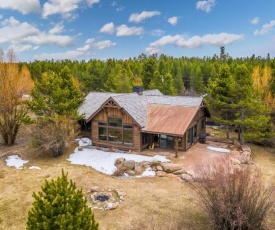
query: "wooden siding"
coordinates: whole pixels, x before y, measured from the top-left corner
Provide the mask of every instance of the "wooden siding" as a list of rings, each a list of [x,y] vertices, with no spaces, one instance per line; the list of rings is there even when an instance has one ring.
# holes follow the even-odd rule
[[[137,125],[135,121],[125,112],[121,109],[113,107],[112,108],[108,107],[105,107],[99,111],[97,115],[93,118],[91,123],[92,129],[91,138],[93,142],[94,145],[98,146],[114,148],[126,150],[136,150],[140,151],[141,140],[140,129]],[[122,118],[122,123],[124,124],[128,124],[133,126],[133,144],[131,145],[127,145],[119,144],[111,142],[103,141],[99,140],[98,127],[98,122],[103,122],[107,123],[108,121],[108,117],[113,117]]]
[[[188,128],[188,129],[194,126],[197,125],[197,136],[196,136],[194,141],[192,145],[188,144],[188,130],[186,132],[184,135],[185,135],[185,144],[186,148],[185,151],[195,144],[198,140],[199,142],[200,135],[206,132],[206,122],[205,111],[202,109],[200,109],[196,114],[193,119]],[[201,125],[204,123],[204,126]]]

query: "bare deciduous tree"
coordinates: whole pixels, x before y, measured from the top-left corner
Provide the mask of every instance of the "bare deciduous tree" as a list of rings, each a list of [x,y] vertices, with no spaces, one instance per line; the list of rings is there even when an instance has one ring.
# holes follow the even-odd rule
[[[196,191],[203,206],[208,214],[214,229],[229,230],[242,229],[246,230],[261,229],[263,228],[264,221],[274,204],[274,200],[275,190],[274,185],[268,184],[264,181],[260,172],[259,169],[249,166],[238,169],[233,167],[226,161],[219,161],[212,167],[206,167],[198,173],[199,181],[190,186]]]
[[[13,50],[9,50],[7,54],[7,61],[5,62],[4,52],[0,48],[0,132],[6,145],[10,145],[14,144],[19,129],[22,122],[22,119],[26,116],[28,111],[26,107],[23,102],[22,97],[24,94],[28,94],[33,86],[33,82],[29,71],[25,65],[20,68],[16,62],[15,54]]]
[[[32,126],[32,144],[35,149],[39,150],[38,153],[49,153],[53,157],[57,157],[63,154],[65,150],[65,148],[69,146],[75,138],[76,132],[78,125],[75,119],[70,118],[63,116],[53,115],[50,119],[38,118],[36,121],[35,125]]]

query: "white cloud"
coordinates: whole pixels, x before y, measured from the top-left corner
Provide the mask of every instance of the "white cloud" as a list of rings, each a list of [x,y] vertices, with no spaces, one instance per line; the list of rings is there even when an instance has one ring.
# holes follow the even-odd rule
[[[28,23],[26,22],[21,23],[13,17],[10,17],[10,18],[3,21],[2,23],[3,27],[1,28],[0,29],[0,35],[1,33],[0,39],[0,43],[5,43],[9,42],[14,43],[21,41],[24,38],[32,35],[36,35],[39,34],[39,30],[34,27]]]
[[[23,45],[18,44],[20,45],[13,45],[9,46],[8,50],[9,49],[13,48],[12,49],[17,53],[20,53],[26,51],[35,50],[39,48],[40,47],[36,46],[35,47],[31,45],[27,44]]]
[[[264,25],[263,25],[261,30],[256,30],[254,31],[254,35],[263,35],[269,32],[275,25],[275,20],[273,20],[268,23]]]
[[[240,40],[244,39],[244,35],[222,33],[218,34],[208,34],[201,37],[199,36],[194,36],[188,39],[187,39],[180,35],[170,36],[172,35],[164,36],[158,40],[150,44],[150,45],[146,50],[147,52],[151,54],[158,50],[159,51],[161,47],[163,47],[167,45],[173,45],[177,47],[186,48],[196,48],[200,47],[205,44],[208,44],[216,46],[225,46],[233,43]]]
[[[90,44],[94,42],[96,40],[93,38],[89,38],[91,39],[87,39],[85,42],[85,44]]]
[[[141,35],[143,32],[143,28],[141,27],[127,27],[129,26],[122,24],[124,25],[121,25],[116,28],[117,32],[116,35],[119,36],[124,36]]]
[[[32,58],[35,60],[49,60],[53,59],[56,60],[73,59],[71,60],[76,59],[84,54],[82,51],[73,50],[69,51],[61,53],[44,53],[40,55],[36,55]]]
[[[0,19],[4,18],[2,17],[4,16],[0,15]]]
[[[40,4],[39,0],[1,0],[0,3],[0,9],[7,9],[16,10],[22,13],[22,14],[35,13],[39,13],[40,11]]]
[[[56,33],[62,32],[63,29],[62,24],[57,25],[48,32],[39,30],[33,26],[26,22],[21,22],[12,17],[1,22],[3,26],[0,30],[0,43],[10,43],[12,44],[29,43],[37,45],[50,45],[69,46],[73,44],[74,37],[69,36],[65,35],[57,35]]]
[[[129,22],[135,22],[137,23],[142,21],[146,19],[147,18],[148,18],[162,14],[158,11],[144,11],[140,13],[141,14],[135,13],[131,14],[129,20]]]
[[[168,21],[171,25],[175,26],[177,24],[178,18],[179,17],[174,16],[176,17],[172,17],[168,19]]]
[[[100,2],[100,0],[86,0],[86,2],[91,8],[92,5]]]
[[[82,52],[87,51],[90,49],[90,45],[88,44],[83,47],[79,48],[77,48],[77,51],[84,51]]]
[[[117,5],[117,2],[113,1],[111,5],[112,7],[113,5],[113,7]]]
[[[73,43],[74,38],[70,36],[62,35],[56,35],[48,34],[44,32],[34,36],[29,36],[25,38],[21,39],[23,40],[21,41],[28,42],[38,45],[54,45],[63,46],[63,47],[72,45]]]
[[[44,4],[43,7],[42,16],[43,18],[47,18],[48,16],[56,14],[60,14],[65,18],[70,18],[75,10],[79,8],[78,3],[81,1],[79,0],[68,0],[64,1],[60,0],[50,0]]]
[[[259,17],[256,17],[251,20],[250,21],[251,24],[256,25],[259,23]]]
[[[106,24],[100,29],[100,32],[104,33],[111,34],[114,32],[115,28],[114,24],[115,23],[111,22]]]
[[[51,15],[58,14],[62,15],[63,18],[70,20],[74,20],[77,16],[77,14],[75,14],[75,12],[80,6],[80,4],[84,1],[82,0],[50,0],[43,5],[42,17],[45,18],[46,18]],[[92,7],[92,5],[100,2],[100,0],[85,0],[86,4],[90,7]]]
[[[207,12],[207,13],[211,11],[215,4],[216,0],[205,0],[201,1],[198,1],[196,4],[196,9],[201,10]]]
[[[60,23],[56,24],[53,28],[49,30],[49,34],[59,34],[63,32],[64,31],[64,27],[63,23]]]
[[[112,42],[109,40],[104,40],[106,41],[102,41],[95,43],[94,42],[94,47],[98,49],[104,49],[109,48],[113,46],[116,46],[116,43]]]

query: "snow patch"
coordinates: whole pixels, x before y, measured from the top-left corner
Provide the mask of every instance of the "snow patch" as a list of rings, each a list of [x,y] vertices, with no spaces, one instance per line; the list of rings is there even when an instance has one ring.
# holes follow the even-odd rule
[[[7,164],[5,165],[9,166],[13,166],[18,169],[22,169],[22,168],[24,164],[30,162],[27,160],[22,160],[22,158],[21,158],[17,155],[10,155],[12,156],[8,156],[6,160]]]
[[[79,146],[82,146],[83,147],[92,145],[92,140],[88,138],[83,138],[79,139],[76,139],[76,141],[78,141]]]
[[[37,166],[32,166],[28,168],[31,169],[35,169],[40,170],[41,168]]]
[[[77,147],[72,155],[71,153],[70,158],[66,159],[71,162],[71,164],[83,165],[91,167],[100,172],[110,175],[112,175],[116,168],[114,165],[115,160],[119,158],[125,158],[125,160],[134,160],[135,162],[150,161],[148,162],[157,161],[165,162],[169,162],[171,161],[165,158],[167,157],[157,155],[153,157],[145,156],[134,154],[127,154],[121,153],[107,152],[95,149],[85,149],[81,151],[79,151]],[[155,172],[147,171],[145,171],[143,176],[150,176],[155,175]]]
[[[223,148],[219,148],[210,146],[206,147],[211,150],[219,152],[230,153],[230,150]]]

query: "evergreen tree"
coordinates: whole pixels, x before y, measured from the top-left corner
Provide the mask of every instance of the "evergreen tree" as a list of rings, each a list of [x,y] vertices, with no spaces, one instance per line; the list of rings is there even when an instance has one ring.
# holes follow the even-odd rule
[[[229,138],[229,131],[228,126],[230,123],[231,125],[234,118],[233,112],[231,106],[233,102],[234,94],[233,95],[234,83],[235,85],[229,66],[226,64],[222,64],[219,71],[218,75],[214,80],[210,80],[210,81],[208,85],[208,92],[209,96],[207,99],[210,108],[216,111],[216,116],[213,116],[214,120],[219,124],[226,125],[227,129],[227,138]]]
[[[174,79],[173,79],[171,74],[169,73],[168,73],[164,75],[164,79],[162,93],[166,95],[171,95],[175,96],[177,93],[177,91],[174,85]]]
[[[83,194],[82,190],[77,190],[74,182],[68,180],[68,174],[62,170],[62,176],[57,178],[57,180],[47,181],[47,179],[42,187],[42,190],[37,193],[33,193],[34,200],[32,209],[28,212],[27,230],[44,230],[48,229],[61,230],[74,230],[78,229],[85,230],[98,230],[98,224],[95,220],[91,209],[87,205],[87,201]]]
[[[200,95],[200,94],[204,93],[205,86],[204,85],[202,70],[201,70],[200,66],[196,66],[195,70],[194,68],[191,75],[191,83],[190,81],[191,88],[195,93],[196,94]]]
[[[69,69],[66,65],[59,74],[54,72],[45,73],[40,80],[35,82],[35,88],[31,91],[32,101],[27,102],[29,107],[35,114],[41,116],[52,116],[53,114],[64,115],[75,115],[79,105],[84,100],[83,95],[76,85],[74,83],[74,79]]]
[[[143,67],[142,78],[145,90],[146,89],[150,88],[149,87],[150,82],[157,68],[157,63],[156,58],[155,56],[151,56],[147,59],[145,59]]]
[[[183,94],[184,90],[184,87],[183,80],[181,72],[180,64],[177,60],[177,62],[175,62],[173,70],[174,84],[175,87],[177,91],[178,96],[179,95]]]
[[[152,79],[151,80],[149,85],[149,89],[157,89],[161,91],[162,93],[163,89],[164,85],[163,86],[163,81],[162,77],[163,78],[159,72],[160,71],[155,71],[155,72]]]

